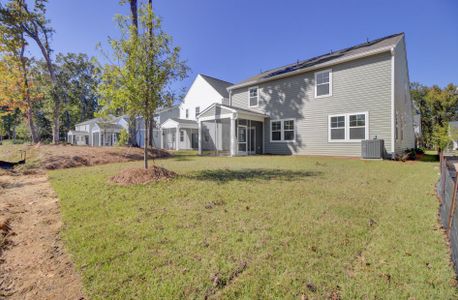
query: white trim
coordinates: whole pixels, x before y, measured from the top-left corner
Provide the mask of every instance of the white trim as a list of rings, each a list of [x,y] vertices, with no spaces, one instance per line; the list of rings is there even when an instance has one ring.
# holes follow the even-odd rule
[[[227,114],[223,114],[215,116],[211,116],[199,118],[199,122],[213,120],[217,120],[221,119],[230,118],[235,114],[233,113],[229,113]]]
[[[396,118],[395,111],[395,55],[394,46],[391,50],[392,57],[391,58],[391,152],[393,156],[395,152],[395,142],[396,144],[395,135],[395,125],[396,127],[395,118]]]
[[[319,71],[314,73],[314,78],[315,80],[314,85],[315,93],[314,95],[316,99],[330,97],[332,96],[333,90],[332,69],[327,69],[325,70]],[[328,73],[329,71],[329,83],[328,81],[329,87],[329,93],[326,95],[322,95],[318,96],[317,93],[317,75],[324,73]]]
[[[228,90],[232,90],[262,83],[277,80],[283,78],[289,77],[308,72],[328,67],[342,63],[382,53],[392,50],[394,46],[390,45],[390,46],[383,47],[378,49],[368,51],[358,54],[352,55],[321,64],[307,68],[301,69],[295,71],[272,77],[259,80],[254,80],[231,86],[226,89]]]
[[[237,125],[237,155],[248,155],[248,126],[246,125]],[[245,130],[245,142],[241,142],[239,141],[240,137],[240,133],[239,130],[241,129],[244,128]],[[239,149],[239,145],[241,144],[245,144],[245,151],[240,151]]]
[[[206,108],[201,112],[200,112],[199,116],[202,115],[214,107],[219,106],[226,109],[232,111],[230,112],[236,113],[236,110],[230,107],[217,103],[214,103],[212,104]],[[202,118],[197,118],[200,119]]]
[[[286,119],[271,119],[269,125],[270,143],[295,143],[296,141],[297,123],[296,119],[292,118],[288,118]],[[286,121],[294,121],[294,136],[293,140],[284,140],[284,122]],[[272,123],[275,122],[280,122],[280,140],[272,140]],[[286,130],[289,131],[291,130]]]
[[[253,86],[248,88],[248,107],[250,108],[254,108],[259,107],[259,87],[257,86]],[[257,100],[256,105],[251,105],[251,90],[254,90],[252,89],[256,89],[256,96]]]
[[[359,143],[363,140],[361,139],[358,140],[354,139],[350,139],[350,121],[349,123],[350,116],[362,114],[366,115],[365,116],[365,140],[369,139],[369,114],[366,110],[366,112],[359,112],[345,113],[328,115],[328,143]],[[344,129],[345,139],[333,140],[331,138],[331,118],[334,117],[338,117],[340,116],[344,116],[345,118],[345,125]]]

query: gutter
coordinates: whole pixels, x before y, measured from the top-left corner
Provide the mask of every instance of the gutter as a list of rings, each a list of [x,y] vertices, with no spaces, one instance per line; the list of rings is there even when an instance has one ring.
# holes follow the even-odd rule
[[[229,92],[232,90],[245,87],[276,80],[289,77],[319,69],[350,61],[390,51],[393,55],[393,50],[397,43],[393,46],[388,46],[358,54],[353,55],[327,62],[314,66],[290,72],[272,77],[268,78],[261,79],[234,85],[227,88]]]

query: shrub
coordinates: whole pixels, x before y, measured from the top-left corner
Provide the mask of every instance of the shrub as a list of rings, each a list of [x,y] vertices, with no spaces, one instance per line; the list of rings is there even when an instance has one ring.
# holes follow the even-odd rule
[[[129,137],[128,133],[126,129],[122,129],[120,132],[120,133],[117,145],[120,146],[125,146],[128,142]]]

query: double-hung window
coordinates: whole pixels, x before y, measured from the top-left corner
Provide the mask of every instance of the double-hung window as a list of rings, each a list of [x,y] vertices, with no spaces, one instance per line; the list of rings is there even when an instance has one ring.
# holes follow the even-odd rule
[[[180,142],[184,142],[184,131],[182,130],[180,130]]]
[[[253,88],[249,88],[249,97],[248,102],[249,107],[254,107],[258,106],[259,99],[258,88],[256,87],[251,87]]]
[[[195,109],[195,113],[196,119],[199,114],[200,112],[200,107],[196,107]]]
[[[332,96],[332,70],[323,70],[325,71],[316,72],[315,75],[315,98],[320,98],[325,97]]]
[[[188,119],[189,117],[189,109],[186,109],[185,112],[185,118]]]
[[[329,125],[328,142],[358,142],[362,140],[368,139],[368,115],[367,111],[362,113],[349,113],[345,114],[333,115],[329,116]]]
[[[286,119],[284,120],[273,120],[270,122],[271,126],[271,142],[293,142],[295,139],[295,120],[293,119]]]

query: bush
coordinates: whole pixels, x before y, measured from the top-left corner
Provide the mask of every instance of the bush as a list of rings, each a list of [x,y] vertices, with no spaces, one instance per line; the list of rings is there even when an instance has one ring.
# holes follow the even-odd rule
[[[125,146],[128,142],[129,137],[128,133],[126,129],[122,129],[120,132],[120,133],[117,145],[120,146]]]

